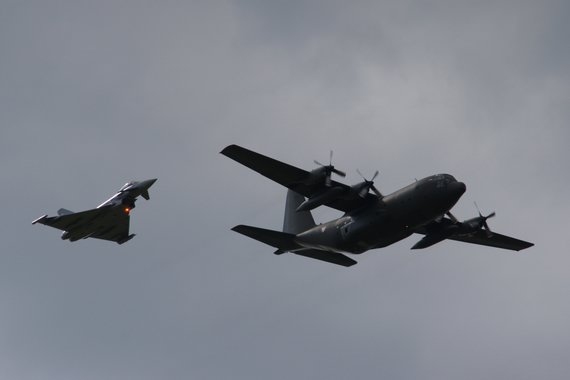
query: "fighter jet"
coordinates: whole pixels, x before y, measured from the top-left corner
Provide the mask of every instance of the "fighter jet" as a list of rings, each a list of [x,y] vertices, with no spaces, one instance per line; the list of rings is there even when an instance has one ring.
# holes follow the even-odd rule
[[[62,208],[57,211],[59,216],[49,217],[45,214],[31,223],[34,224],[39,223],[65,231],[61,234],[61,239],[73,242],[81,239],[94,238],[112,241],[122,244],[132,239],[136,234],[129,234],[130,211],[135,207],[135,201],[139,195],[149,201],[150,197],[148,190],[157,180],[157,178],[138,182],[134,181],[126,183],[117,193],[96,208],[76,213]]]
[[[378,174],[355,185],[349,186],[330,179],[333,167],[332,163],[309,172],[236,145],[230,145],[221,151],[222,154],[244,165],[289,189],[286,197],[283,231],[276,231],[244,225],[235,226],[232,230],[276,248],[275,254],[279,255],[286,252],[348,267],[358,263],[346,254],[360,254],[371,249],[386,247],[417,233],[425,236],[411,248],[422,249],[447,239],[518,251],[533,246],[531,243],[496,233],[491,231],[486,221],[496,213],[483,216],[479,211],[479,216],[460,223],[450,211],[466,190],[466,185],[448,174],[439,174],[426,177],[388,195],[383,195],[374,185],[374,180]],[[310,210],[320,206],[327,206],[344,212],[342,217],[317,225]]]

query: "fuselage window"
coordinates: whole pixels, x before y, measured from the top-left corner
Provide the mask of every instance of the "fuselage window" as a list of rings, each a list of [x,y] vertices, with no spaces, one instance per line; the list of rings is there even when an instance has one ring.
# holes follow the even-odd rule
[[[436,186],[438,188],[444,188],[446,183],[445,178],[441,177],[442,178],[438,178]]]

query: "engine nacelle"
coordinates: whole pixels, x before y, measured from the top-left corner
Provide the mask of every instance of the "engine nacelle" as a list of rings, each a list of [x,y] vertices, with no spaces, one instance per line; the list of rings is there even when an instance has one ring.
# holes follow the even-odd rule
[[[340,187],[333,187],[320,194],[306,200],[298,207],[296,211],[308,211],[318,207],[341,196],[344,190]]]

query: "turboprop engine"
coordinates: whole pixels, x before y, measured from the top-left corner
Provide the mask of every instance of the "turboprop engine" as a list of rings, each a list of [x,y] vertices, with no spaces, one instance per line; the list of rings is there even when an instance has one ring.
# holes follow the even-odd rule
[[[304,211],[308,211],[318,207],[330,201],[340,197],[343,193],[344,189],[340,187],[333,187],[326,190],[320,194],[316,196],[309,198],[302,203],[296,210],[297,212]]]

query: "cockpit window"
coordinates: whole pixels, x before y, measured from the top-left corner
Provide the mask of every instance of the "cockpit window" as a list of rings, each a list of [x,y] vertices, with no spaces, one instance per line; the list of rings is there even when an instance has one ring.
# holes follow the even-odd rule
[[[437,180],[436,187],[439,188],[443,188],[446,184],[445,177],[443,175],[439,175],[437,176]]]
[[[447,186],[447,184],[451,183],[456,182],[456,179],[452,176],[448,174],[439,174],[435,176],[436,186],[436,187],[441,188]]]
[[[125,189],[127,188],[133,184],[133,182],[128,182],[124,185],[123,185],[121,189],[120,190],[120,191]]]

